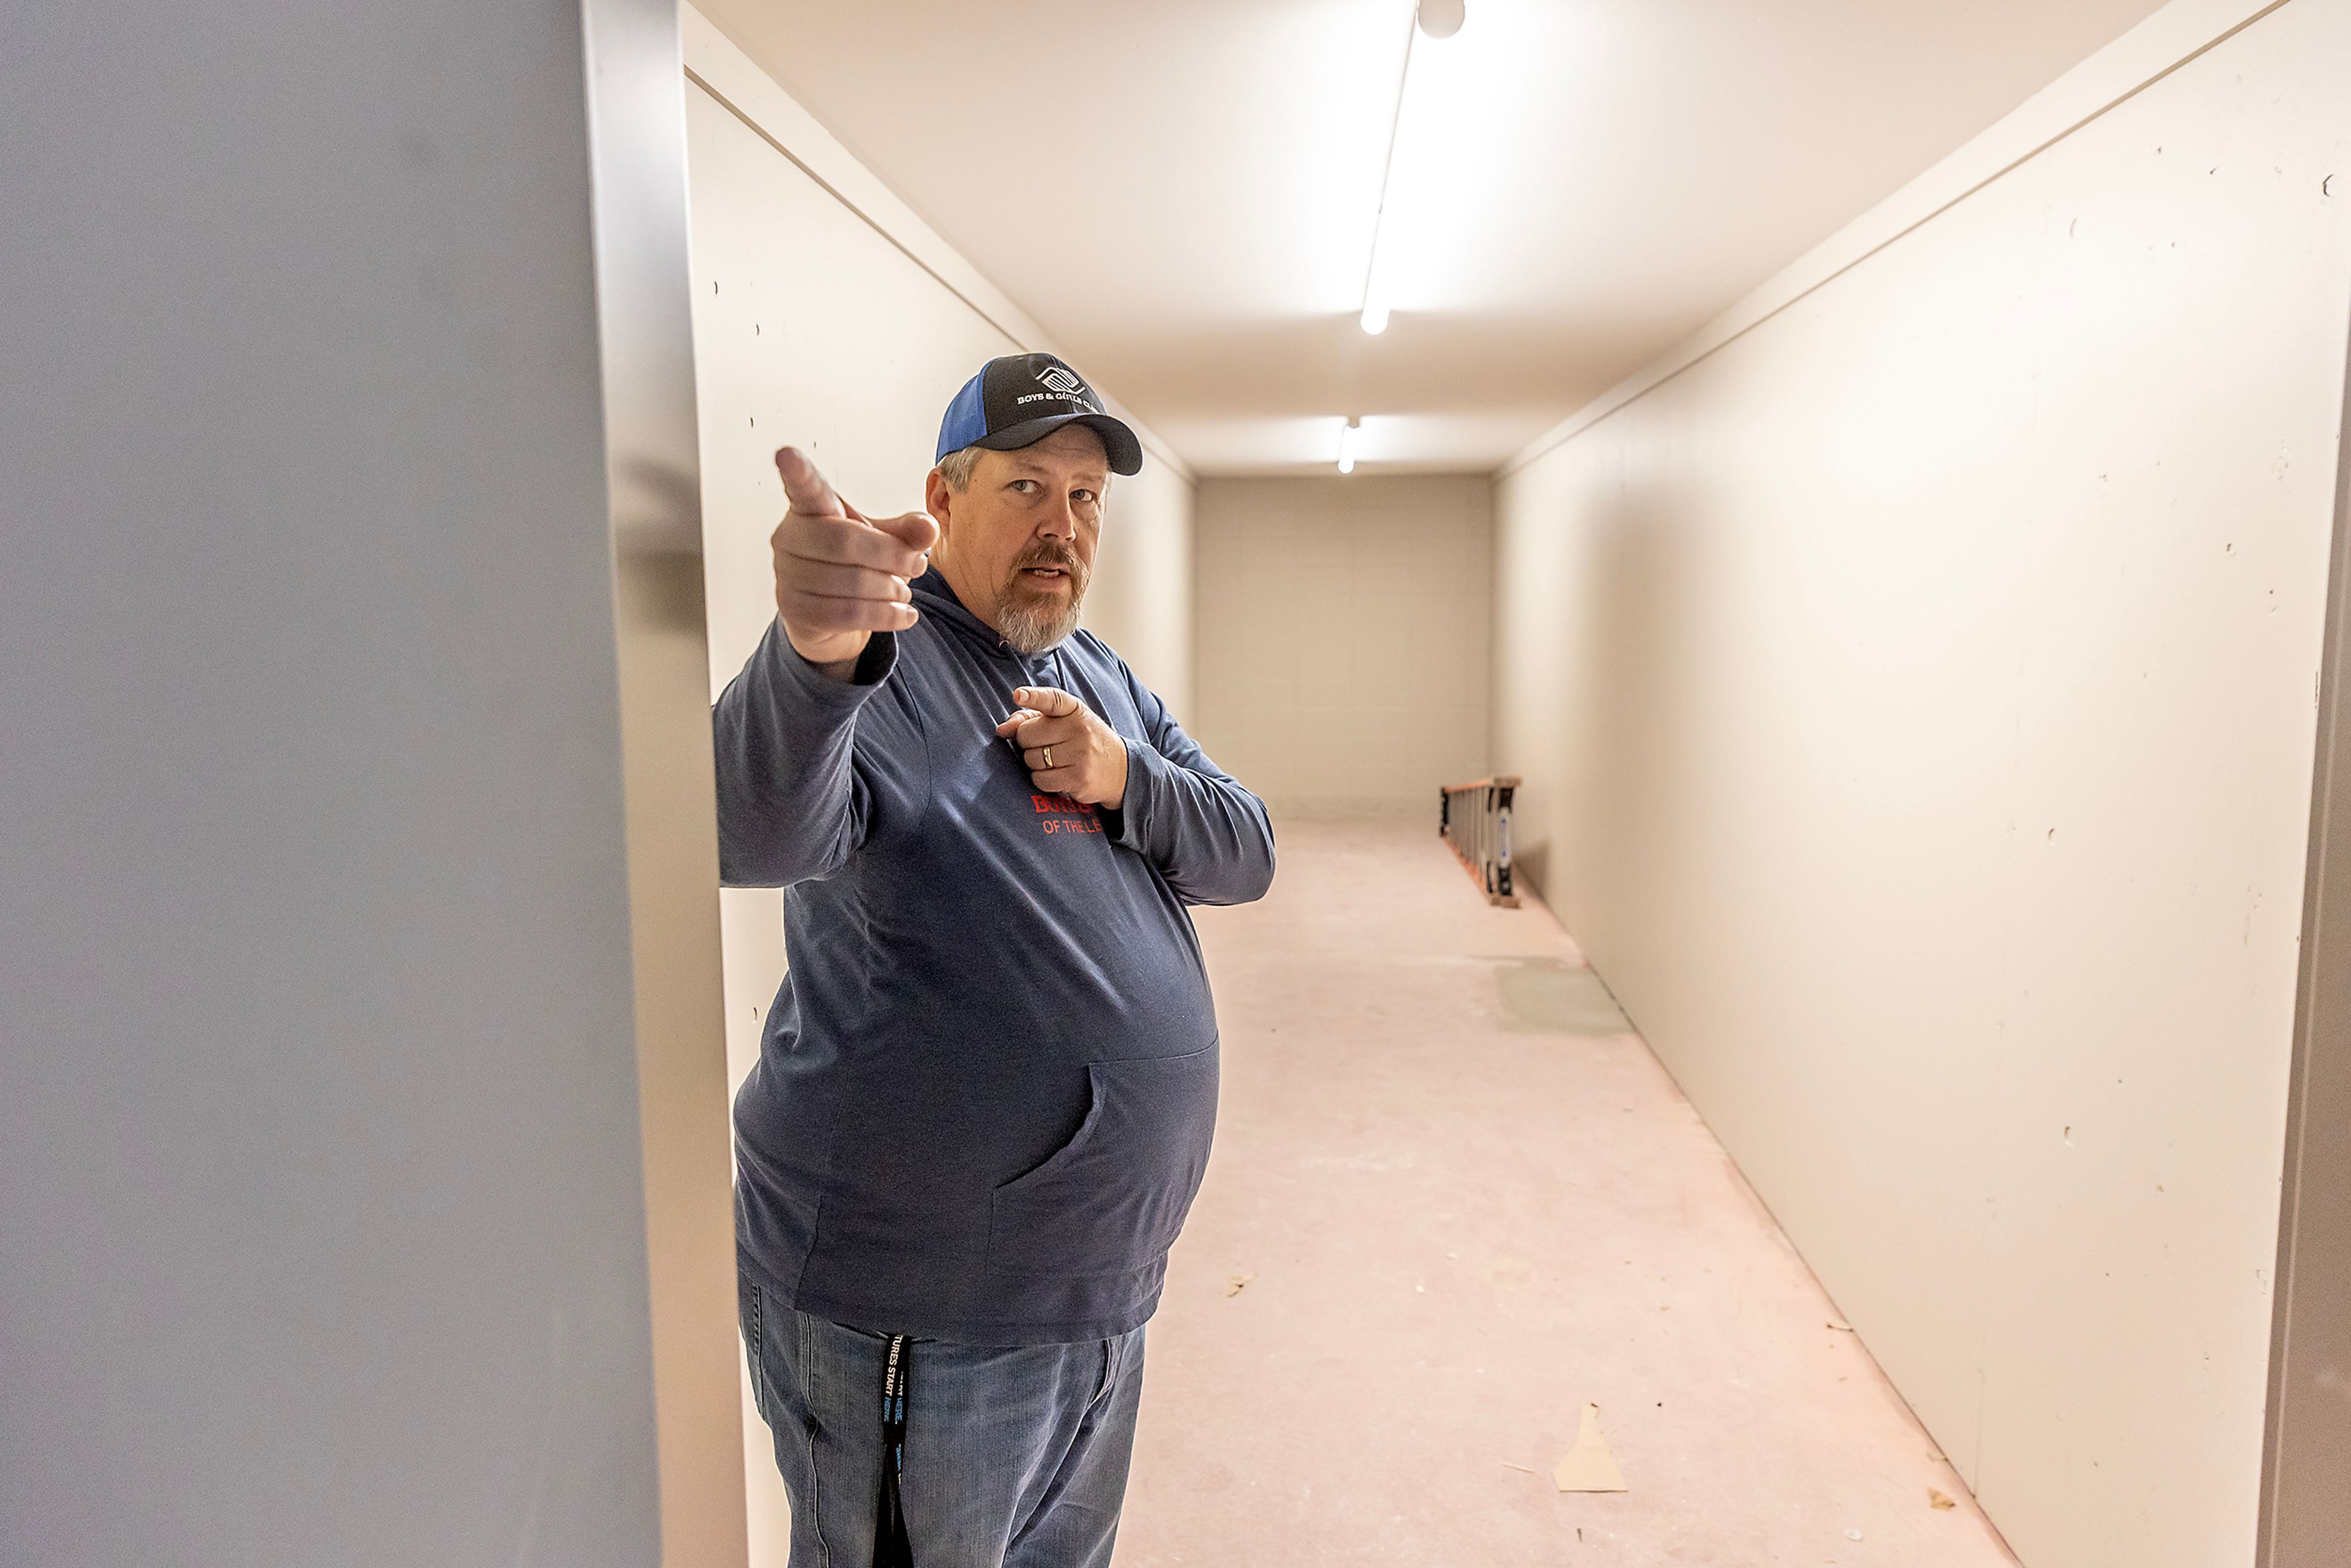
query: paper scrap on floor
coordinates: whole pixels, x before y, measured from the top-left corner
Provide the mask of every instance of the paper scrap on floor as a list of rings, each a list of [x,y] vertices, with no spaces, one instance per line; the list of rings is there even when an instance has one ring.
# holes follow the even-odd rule
[[[1578,1437],[1572,1451],[1560,1463],[1553,1474],[1558,1490],[1564,1492],[1624,1492],[1629,1490],[1600,1429],[1598,1406],[1588,1404],[1583,1407]]]

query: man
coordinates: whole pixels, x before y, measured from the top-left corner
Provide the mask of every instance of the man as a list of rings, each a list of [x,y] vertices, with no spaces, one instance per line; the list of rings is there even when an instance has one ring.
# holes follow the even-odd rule
[[[778,452],[789,509],[773,537],[778,621],[716,706],[722,871],[728,884],[786,887],[788,975],[737,1109],[742,1318],[755,1389],[793,1506],[792,1568],[864,1568],[875,1560],[877,1501],[895,1509],[920,1568],[1090,1568],[1110,1560],[1139,1402],[1144,1324],[1208,1155],[1217,1089],[1217,1030],[1187,904],[1252,901],[1270,884],[1274,848],[1263,804],[1209,760],[1113,651],[1078,625],[1112,476],[1140,471],[1140,444],[1061,360],[1031,353],[991,360],[946,410],[924,513],[869,520],[844,504],[799,451]],[[911,1384],[902,1430],[883,1426],[883,1387],[902,1366]]]

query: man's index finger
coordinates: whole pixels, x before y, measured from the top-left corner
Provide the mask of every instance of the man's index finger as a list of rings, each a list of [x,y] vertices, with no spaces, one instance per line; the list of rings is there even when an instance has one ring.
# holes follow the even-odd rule
[[[788,446],[778,449],[774,459],[784,487],[790,511],[805,516],[854,517],[856,514],[846,507],[815,465],[798,448]]]
[[[1036,709],[1044,716],[1063,716],[1078,711],[1082,706],[1075,696],[1058,688],[1046,687],[1040,688],[1024,687],[1015,692],[1016,700]]]

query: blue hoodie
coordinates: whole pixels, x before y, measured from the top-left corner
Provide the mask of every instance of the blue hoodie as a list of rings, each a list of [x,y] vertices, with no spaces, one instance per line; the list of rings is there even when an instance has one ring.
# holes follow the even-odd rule
[[[800,1311],[868,1329],[987,1344],[1066,1343],[1126,1333],[1155,1310],[1165,1261],[1208,1160],[1217,1091],[1217,1036],[1208,983],[1186,905],[1249,902],[1269,887],[1275,851],[1264,805],[1211,762],[1113,651],[1087,631],[1035,657],[1020,655],[961,605],[935,570],[912,585],[921,621],[903,634],[874,634],[850,681],[832,680],[799,657],[776,624],[715,706],[722,879],[730,886],[785,886],[788,973],[737,1106],[738,1250],[744,1270]],[[1011,745],[993,735],[1023,685],[1068,690],[1126,739],[1130,765],[1122,810],[1039,794]]]

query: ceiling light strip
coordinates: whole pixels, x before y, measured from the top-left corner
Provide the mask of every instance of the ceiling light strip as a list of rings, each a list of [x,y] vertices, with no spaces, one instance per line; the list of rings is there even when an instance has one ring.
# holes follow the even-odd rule
[[[1406,48],[1399,79],[1381,184],[1378,208],[1375,212],[1360,321],[1364,331],[1375,336],[1386,329],[1390,310],[1380,267],[1381,245],[1413,57],[1416,50],[1420,28],[1416,7],[1408,22]]]

